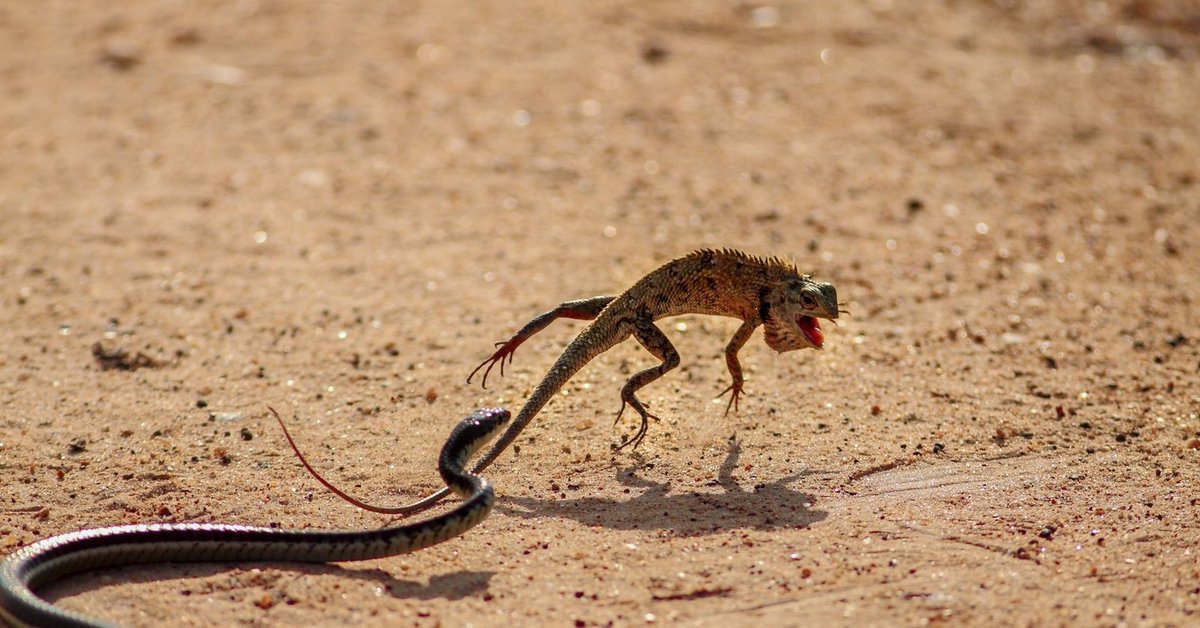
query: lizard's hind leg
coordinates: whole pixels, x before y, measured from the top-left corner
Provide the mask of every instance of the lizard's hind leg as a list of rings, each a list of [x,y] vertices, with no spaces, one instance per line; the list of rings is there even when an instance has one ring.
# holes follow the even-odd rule
[[[640,416],[641,422],[638,432],[615,448],[619,450],[632,444],[635,450],[648,432],[648,423],[651,418],[658,420],[656,416],[649,413],[635,394],[638,390],[661,377],[667,372],[677,367],[680,362],[679,354],[665,334],[653,324],[652,320],[640,319],[634,323],[633,335],[650,353],[663,361],[659,365],[642,370],[628,379],[621,391],[622,404],[617,416],[618,423],[626,405],[631,406]]]
[[[492,368],[499,364],[502,377],[506,360],[511,364],[515,350],[529,338],[545,328],[556,319],[561,318],[580,320],[593,320],[616,296],[597,296],[589,298],[564,302],[555,308],[534,318],[506,342],[497,342],[495,352],[475,368],[467,378],[468,385],[478,372],[486,366],[481,383],[485,389],[487,378]]]

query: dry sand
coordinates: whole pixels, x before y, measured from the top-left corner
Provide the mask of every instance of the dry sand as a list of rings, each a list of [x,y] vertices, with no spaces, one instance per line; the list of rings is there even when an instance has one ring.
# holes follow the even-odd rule
[[[523,346],[507,376],[483,390],[463,380],[492,347],[534,315],[566,299],[617,292],[666,259],[709,245],[790,256],[818,278],[834,282],[852,314],[827,329],[827,349],[775,355],[756,337],[742,352],[749,394],[734,417],[713,397],[728,383],[721,352],[737,321],[693,316],[663,322],[683,365],[643,392],[660,421],[635,453],[610,450],[634,425],[611,426],[622,381],[654,360],[631,340],[583,370],[488,474],[502,498],[495,514],[469,534],[417,554],[359,564],[150,566],[87,574],[48,591],[61,605],[129,625],[921,625],[1196,625],[1200,620],[1200,251],[1200,10],[1190,1],[684,3],[303,3],[245,1],[0,4],[0,552],[81,527],[152,521],[234,522],[302,527],[376,527],[388,520],[344,505],[304,474],[265,408],[280,407],[316,466],[364,499],[396,505],[437,488],[433,457],[452,424],[481,404],[518,407],[580,324],[561,321]]]

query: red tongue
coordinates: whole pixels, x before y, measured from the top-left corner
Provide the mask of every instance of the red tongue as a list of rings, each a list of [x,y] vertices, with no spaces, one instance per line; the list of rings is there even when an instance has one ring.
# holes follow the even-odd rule
[[[799,318],[797,322],[801,330],[811,344],[818,348],[823,347],[823,335],[820,329],[818,320],[814,317],[805,315]]]

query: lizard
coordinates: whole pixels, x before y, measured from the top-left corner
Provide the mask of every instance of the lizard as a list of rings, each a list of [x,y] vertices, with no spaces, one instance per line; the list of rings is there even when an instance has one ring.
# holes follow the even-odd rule
[[[508,340],[496,343],[497,349],[466,378],[468,383],[483,368],[482,387],[493,367],[500,365],[501,374],[519,346],[559,318],[591,321],[568,345],[528,398],[518,415],[485,456],[476,463],[472,472],[479,473],[495,461],[564,385],[591,360],[632,336],[661,363],[637,372],[623,385],[617,422],[627,407],[632,407],[642,420],[638,432],[617,447],[638,446],[646,435],[650,419],[658,420],[637,397],[637,392],[680,364],[678,353],[666,335],[654,324],[657,319],[685,314],[716,315],[740,319],[742,323],[724,348],[725,362],[733,382],[720,394],[731,393],[726,410],[736,409],[745,384],[738,353],[759,326],[764,327],[764,340],[770,348],[779,353],[808,348],[821,349],[825,341],[818,319],[836,320],[840,311],[835,287],[831,283],[814,281],[809,275],[800,274],[793,262],[777,257],[758,257],[733,249],[702,249],[669,261],[641,278],[622,294],[567,301],[533,319]],[[381,507],[368,504],[341,491],[316,473],[293,443],[293,449],[305,467],[319,482],[353,505],[381,514],[404,515],[428,509],[449,494],[446,488],[410,504],[396,507]]]

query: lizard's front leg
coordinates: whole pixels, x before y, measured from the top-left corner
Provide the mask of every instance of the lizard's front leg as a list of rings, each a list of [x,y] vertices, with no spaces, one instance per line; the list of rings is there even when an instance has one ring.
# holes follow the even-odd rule
[[[501,375],[504,374],[505,359],[511,364],[515,350],[530,337],[545,328],[556,319],[561,318],[580,320],[593,320],[616,296],[597,296],[589,298],[564,302],[555,308],[534,318],[506,342],[496,342],[497,350],[473,370],[466,380],[468,384],[480,369],[486,367],[481,384],[486,389],[486,380],[493,367],[499,364]]]
[[[659,419],[655,416],[650,414],[635,394],[638,390],[659,378],[668,371],[677,367],[680,361],[678,353],[667,337],[647,318],[639,318],[634,323],[633,335],[650,353],[663,361],[659,365],[642,370],[628,379],[621,392],[622,406],[617,415],[618,422],[627,404],[640,414],[641,424],[636,434],[618,446],[618,450],[632,444],[635,449],[641,442],[648,430],[648,422],[650,418]]]
[[[740,350],[749,339],[760,324],[756,320],[744,321],[725,348],[725,356],[728,369],[733,382],[717,396],[719,397],[728,392],[732,394],[725,412],[726,416],[731,408],[737,413],[739,396],[742,394],[744,381],[741,366],[737,355]]]

